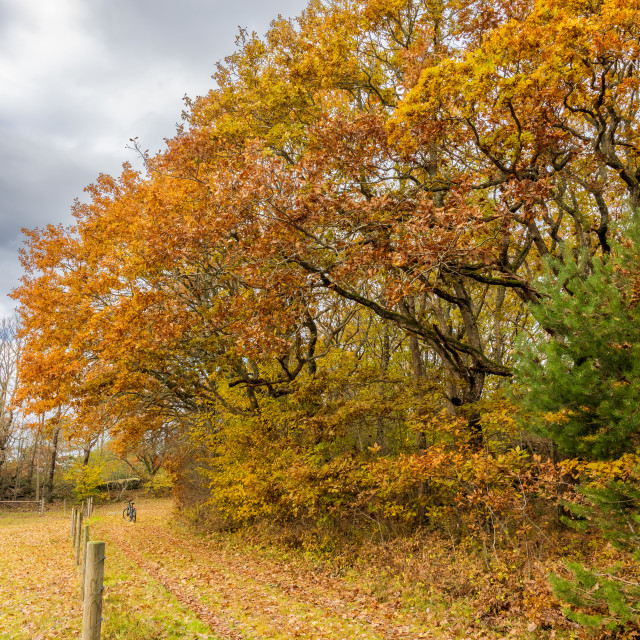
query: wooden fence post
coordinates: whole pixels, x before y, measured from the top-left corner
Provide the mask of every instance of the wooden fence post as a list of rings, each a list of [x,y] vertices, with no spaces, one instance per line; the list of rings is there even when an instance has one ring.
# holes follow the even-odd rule
[[[87,546],[89,542],[90,534],[88,524],[84,528],[84,533],[83,540],[84,540],[82,556],[81,586],[81,599],[84,603],[84,592],[86,575],[87,551]]]
[[[74,543],[75,539],[75,533],[76,515],[76,511],[75,507],[73,507],[71,513],[71,532],[72,544]]]
[[[40,501],[40,516],[43,516],[44,514],[44,496]]]
[[[76,565],[80,564],[80,553],[82,538],[82,533],[83,515],[82,511],[80,511],[78,519],[77,533],[76,540]]]
[[[100,640],[100,636],[102,616],[102,599],[105,552],[105,542],[89,542],[87,546],[84,590],[85,598],[83,604],[83,613],[82,640]]]

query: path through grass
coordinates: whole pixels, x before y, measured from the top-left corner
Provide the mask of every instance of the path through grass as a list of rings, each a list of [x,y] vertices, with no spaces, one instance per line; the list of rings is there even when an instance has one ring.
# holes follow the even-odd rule
[[[300,638],[307,640],[391,640],[448,637],[441,628],[438,636],[425,627],[426,618],[401,608],[397,603],[382,601],[340,578],[250,549],[239,549],[216,541],[199,538],[171,524],[171,502],[152,500],[137,502],[138,516],[136,524],[122,520],[122,504],[99,507],[88,522],[92,539],[107,542],[106,555],[103,637],[112,640],[240,640],[244,639],[285,640]],[[0,515],[0,639],[7,640],[78,639],[81,622],[79,579],[69,536],[69,519],[54,509],[41,518],[34,514]]]
[[[70,539],[70,523],[60,510],[51,510],[42,518],[34,513],[0,514],[0,640],[19,640],[78,639],[82,622],[79,575]],[[105,537],[107,544],[103,632],[103,637],[112,640],[215,640],[219,637],[186,606]],[[96,524],[100,517],[89,520],[90,525]]]

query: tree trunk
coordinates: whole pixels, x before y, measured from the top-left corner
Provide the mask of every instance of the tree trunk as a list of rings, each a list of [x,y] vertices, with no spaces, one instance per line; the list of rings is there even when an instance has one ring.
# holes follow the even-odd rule
[[[409,343],[412,360],[412,366],[413,380],[417,390],[418,389],[425,376],[424,366],[422,360],[422,355],[419,341],[416,335],[412,334],[409,337]],[[426,448],[426,435],[424,431],[418,431],[416,435],[416,447],[418,451],[424,451]]]
[[[60,430],[60,427],[55,429],[53,436],[52,446],[49,469],[48,475],[45,486],[44,497],[50,504],[53,500],[53,483],[56,463],[58,443]]]
[[[29,492],[33,491],[33,470],[35,469],[36,457],[36,451],[38,448],[38,437],[40,434],[36,433],[36,438],[33,443],[33,448],[31,452],[31,457],[29,461],[29,468],[27,471],[27,488]]]
[[[40,457],[39,444],[37,444],[35,448],[36,450],[35,460],[36,470],[36,496],[35,494],[36,501],[40,501]]]
[[[470,434],[470,443],[473,448],[478,449],[484,445],[484,437],[480,423],[481,416],[474,406],[482,397],[486,374],[481,371],[475,370],[474,366],[467,366],[465,372],[465,382],[460,405],[464,407],[463,411],[467,422]],[[461,315],[469,344],[480,352],[484,352],[476,315],[473,308],[472,300],[461,280],[454,280],[453,285],[457,296],[456,303]]]
[[[15,475],[15,481],[13,490],[14,500],[16,500],[20,489],[20,476],[24,462],[24,460],[27,450],[27,448],[24,443],[24,440],[21,436],[18,446],[18,458]]]
[[[4,490],[2,482],[2,470],[5,459],[6,454],[5,453],[5,446],[1,444],[0,445],[0,498],[4,497]]]
[[[382,345],[380,369],[383,377],[386,377],[388,370],[390,359],[390,339],[388,327],[385,324]],[[383,415],[378,415],[376,419],[376,438],[375,442],[383,451],[385,447],[385,427]],[[383,383],[380,390],[381,392],[382,398],[384,398],[385,388]]]
[[[421,393],[420,385],[425,377],[425,371],[419,339],[416,335],[411,333],[409,336],[409,346],[412,363],[412,375],[416,396]],[[426,483],[422,478],[418,481],[416,501],[416,524],[420,525],[425,522],[426,514],[425,502],[428,488]],[[426,435],[424,431],[420,430],[416,433],[416,450],[420,453],[424,452],[427,447],[426,440]],[[415,317],[415,301],[411,298],[407,298],[401,302],[404,313],[409,313]]]
[[[412,376],[417,395],[419,392],[419,385],[425,376],[425,372],[419,338],[416,334],[409,333],[409,345],[412,362]],[[416,316],[415,299],[407,297],[401,301],[401,308],[403,312],[414,317]],[[419,431],[416,435],[416,447],[418,451],[423,451],[426,447],[426,435],[423,431]]]

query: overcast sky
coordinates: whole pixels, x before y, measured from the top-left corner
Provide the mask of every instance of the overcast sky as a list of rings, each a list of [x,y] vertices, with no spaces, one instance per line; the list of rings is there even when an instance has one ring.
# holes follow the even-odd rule
[[[119,173],[123,161],[135,161],[135,154],[125,148],[131,138],[138,137],[142,147],[154,152],[161,148],[165,137],[173,137],[183,106],[182,97],[203,95],[211,86],[216,61],[233,52],[238,26],[263,34],[277,14],[293,18],[303,10],[307,0],[115,0],[0,0],[0,315],[10,313],[16,304],[6,294],[17,285],[21,272],[17,252],[24,239],[19,229],[71,222],[70,209],[75,197],[83,198],[83,188],[101,173]]]

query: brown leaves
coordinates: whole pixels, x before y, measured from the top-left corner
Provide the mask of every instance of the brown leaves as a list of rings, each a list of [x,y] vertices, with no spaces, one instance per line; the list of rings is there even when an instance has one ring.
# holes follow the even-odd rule
[[[253,552],[238,550],[213,542],[197,541],[186,532],[170,531],[165,522],[167,504],[146,503],[139,512],[148,514],[130,530],[124,531],[119,522],[105,522],[101,534],[114,541],[118,547],[205,621],[223,638],[270,637],[322,639],[363,638],[413,638],[417,632],[410,616],[402,615],[395,606],[381,603],[375,598],[359,593],[340,579],[304,566],[269,559]]]
[[[78,580],[68,538],[68,527],[65,521],[48,517],[41,521],[36,514],[19,514],[9,515],[0,513],[0,544],[3,550],[0,558],[0,636],[20,639],[73,637],[81,626],[81,617]]]

